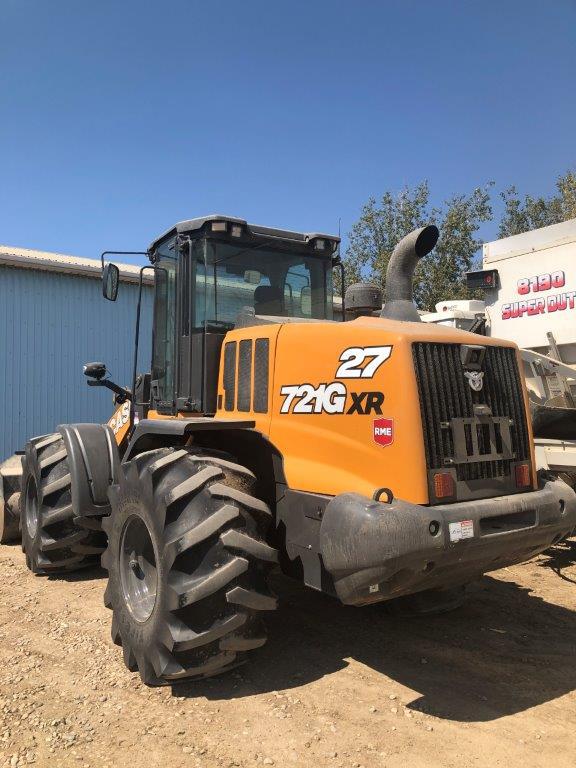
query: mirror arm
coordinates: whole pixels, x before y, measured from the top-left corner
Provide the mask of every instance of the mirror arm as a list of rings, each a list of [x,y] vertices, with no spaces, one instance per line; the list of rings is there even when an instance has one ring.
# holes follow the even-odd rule
[[[107,379],[102,379],[98,380],[88,380],[88,386],[99,386],[107,388],[114,392],[120,398],[119,403],[129,400],[132,401],[132,394],[129,390],[122,387]]]
[[[121,251],[120,251],[105,251],[101,253],[101,267],[103,272],[105,264],[104,257],[110,255],[138,255],[149,256],[148,252]]]

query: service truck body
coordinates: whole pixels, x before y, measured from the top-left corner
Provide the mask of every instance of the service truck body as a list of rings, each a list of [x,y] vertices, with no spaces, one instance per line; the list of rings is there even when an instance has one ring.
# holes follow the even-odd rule
[[[524,371],[532,402],[551,407],[535,426],[537,467],[576,475],[576,413],[574,409],[576,394],[576,219],[487,243],[483,247],[483,272],[472,273],[472,282],[482,286],[485,293],[484,313],[478,301],[442,301],[436,307],[436,312],[423,315],[424,321],[453,326],[468,330],[484,314],[486,335],[513,340],[523,351]]]
[[[547,335],[552,333],[561,362],[576,366],[576,218],[562,223],[484,244],[483,252],[483,270],[498,270],[498,280],[494,289],[486,290],[486,306],[487,324],[491,336],[513,339],[521,348],[528,348],[544,354],[550,354],[551,338]]]

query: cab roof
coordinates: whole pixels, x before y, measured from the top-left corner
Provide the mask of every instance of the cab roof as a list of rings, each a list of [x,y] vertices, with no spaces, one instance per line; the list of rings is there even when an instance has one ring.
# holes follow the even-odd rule
[[[179,222],[153,241],[149,247],[149,253],[153,252],[159,244],[171,235],[191,233],[202,229],[207,222],[216,221],[242,225],[251,235],[280,239],[294,243],[300,242],[306,243],[317,238],[321,238],[331,242],[333,251],[341,240],[338,236],[316,232],[299,232],[250,224],[245,219],[219,214],[210,215],[186,220]]]

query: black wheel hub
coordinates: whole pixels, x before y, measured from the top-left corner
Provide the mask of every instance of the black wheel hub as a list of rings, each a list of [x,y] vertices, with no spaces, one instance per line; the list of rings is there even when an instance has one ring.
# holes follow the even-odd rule
[[[156,557],[149,529],[141,517],[133,515],[125,523],[121,537],[119,565],[123,598],[128,609],[136,621],[140,623],[147,621],[153,612],[156,602],[158,587],[158,571],[156,563]]]
[[[38,529],[39,519],[39,511],[38,494],[36,482],[34,478],[30,477],[27,482],[26,489],[24,513],[25,522],[28,534],[31,539],[35,537]]]

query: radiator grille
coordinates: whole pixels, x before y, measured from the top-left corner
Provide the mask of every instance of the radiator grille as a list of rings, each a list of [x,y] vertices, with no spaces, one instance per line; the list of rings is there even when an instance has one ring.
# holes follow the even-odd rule
[[[473,391],[466,381],[460,355],[460,344],[418,343],[412,345],[420,402],[428,469],[441,468],[454,463],[455,448],[452,430],[442,426],[454,418],[474,417],[474,405],[488,405],[493,416],[507,417],[512,421],[510,429],[514,462],[529,458],[529,444],[525,410],[521,392],[521,386],[515,350],[511,348],[487,346],[483,364],[484,378],[483,388],[478,392]],[[456,465],[458,480],[466,481],[506,477],[511,471],[511,459],[501,459],[493,461],[480,461]]]

